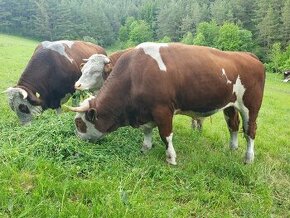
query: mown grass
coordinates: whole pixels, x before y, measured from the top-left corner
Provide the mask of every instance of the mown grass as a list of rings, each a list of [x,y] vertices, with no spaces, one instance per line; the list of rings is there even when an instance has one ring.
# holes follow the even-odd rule
[[[0,102],[0,217],[290,217],[290,111],[290,84],[281,83],[281,76],[268,74],[264,100],[258,121],[255,164],[244,166],[243,161],[246,142],[240,133],[240,146],[237,152],[231,152],[228,147],[229,135],[221,112],[206,120],[202,133],[190,130],[190,118],[182,116],[174,117],[174,143],[177,154],[178,166],[168,166],[165,161],[165,150],[156,130],[154,132],[154,148],[147,155],[142,155],[139,150],[142,142],[142,134],[138,129],[122,128],[95,144],[82,141],[74,135],[73,113],[64,113],[58,116],[52,111],[47,111],[29,126],[20,126],[16,116],[8,108],[6,96],[2,95]],[[0,35],[0,91],[15,84],[31,55],[37,42],[10,36]]]

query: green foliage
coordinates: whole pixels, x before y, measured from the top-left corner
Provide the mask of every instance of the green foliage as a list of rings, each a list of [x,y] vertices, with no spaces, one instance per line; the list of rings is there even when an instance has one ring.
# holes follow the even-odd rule
[[[282,10],[282,33],[283,43],[287,45],[288,44],[290,43],[290,12],[290,0],[286,0],[285,4]]]
[[[92,37],[88,36],[84,36],[83,39],[83,41],[90,42],[96,44],[98,44],[97,40]]]
[[[139,21],[135,21],[130,25],[129,40],[137,44],[148,41],[152,41],[153,39],[153,33],[149,26],[146,22],[142,20],[137,20]]]
[[[215,47],[217,43],[219,31],[219,27],[215,21],[210,21],[212,22],[203,22],[198,25],[196,34],[194,38],[194,44],[201,45],[209,46],[211,47]]]
[[[140,130],[126,127],[109,134],[96,144],[80,140],[74,133],[75,129],[73,121],[74,113],[65,112],[58,116],[52,111],[46,111],[29,126],[20,126],[16,116],[9,108],[5,94],[0,100],[0,204],[0,217],[7,217],[270,217],[289,217],[290,193],[290,182],[289,113],[290,89],[289,84],[280,83],[281,76],[276,74],[267,74],[263,104],[258,119],[257,136],[255,142],[256,162],[251,165],[244,165],[242,161],[246,145],[243,135],[239,134],[240,148],[236,151],[230,151],[228,147],[229,139],[227,127],[221,112],[205,120],[203,132],[193,131],[190,127],[190,118],[178,115],[174,119],[174,144],[177,154],[178,166],[169,166],[165,161],[165,147],[160,138],[157,129],[153,131],[154,148],[145,155],[140,153],[143,136]],[[37,42],[7,35],[0,35],[0,91],[15,85],[21,73],[34,51]]]
[[[281,43],[274,43],[270,51],[269,58],[270,61],[267,64],[267,70],[271,72],[278,73],[282,73],[286,70],[289,70],[290,68],[290,45],[284,50],[286,51],[282,51],[281,47]]]
[[[171,38],[167,36],[164,36],[163,38],[158,41],[159,42],[165,43],[169,43],[172,42]]]
[[[241,29],[236,25],[232,23],[226,23],[220,28],[219,32],[219,36],[217,42],[217,48],[224,50],[239,51],[239,50],[244,51],[250,51],[253,49],[253,45],[252,36],[251,32],[247,30]]]
[[[181,41],[183,43],[187,44],[192,45],[194,40],[193,34],[191,32],[187,32],[183,37]]]
[[[146,41],[158,41],[167,35],[173,42],[182,41],[190,31],[194,36],[193,43],[226,49],[231,49],[255,51],[263,60],[267,60],[270,49],[275,42],[281,42],[282,49],[288,46],[290,31],[290,0],[176,0],[132,0],[128,1],[116,0],[30,0],[0,0],[0,32],[26,36],[41,40],[76,39],[82,39],[86,36],[93,38],[101,45],[106,47],[114,45],[119,41],[122,46],[131,45]],[[223,39],[218,39],[219,30],[225,23],[231,23],[239,26],[239,38],[230,27],[231,34],[222,31]],[[138,24],[133,31],[130,26],[135,20]],[[223,44],[218,44],[218,40]]]
[[[222,50],[233,50],[231,51],[238,50],[240,47],[240,40],[239,27],[234,24],[230,23],[226,23],[220,28],[219,32],[219,36],[217,42],[218,48],[220,48]]]
[[[207,46],[207,43],[204,35],[202,34],[204,33],[199,32],[201,33],[197,33],[194,38],[193,40],[193,44],[196,45]]]

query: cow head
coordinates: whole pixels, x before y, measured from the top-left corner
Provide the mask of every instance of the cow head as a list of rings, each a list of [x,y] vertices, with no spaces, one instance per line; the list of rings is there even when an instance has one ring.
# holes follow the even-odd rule
[[[285,71],[284,74],[284,78],[283,82],[287,82],[290,81],[290,71]]]
[[[85,102],[83,102],[79,107],[70,107],[66,106],[72,111],[77,112],[75,119],[76,133],[82,140],[96,141],[103,137],[103,136],[109,132],[116,130],[119,126],[118,124],[111,115],[105,112],[98,112],[96,108],[94,107],[90,107],[90,101],[94,98],[93,96],[83,101]]]
[[[102,54],[94,54],[89,59],[85,59],[83,60],[87,62],[81,67],[82,74],[78,81],[75,84],[75,89],[80,90],[99,90],[103,84],[104,80],[108,76],[106,76],[111,70],[110,63],[110,59],[106,56]]]
[[[17,115],[20,120],[21,124],[26,124],[30,123],[33,117],[33,116],[41,114],[42,110],[42,109],[41,105],[40,107],[41,101],[38,97],[37,94],[34,94],[30,91],[26,91],[25,89],[18,87],[9,87],[5,92],[7,93],[9,106]]]

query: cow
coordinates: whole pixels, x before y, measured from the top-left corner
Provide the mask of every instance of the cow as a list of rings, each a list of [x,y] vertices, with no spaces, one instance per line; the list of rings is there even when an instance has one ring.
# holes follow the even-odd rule
[[[82,74],[78,81],[75,84],[75,89],[78,90],[89,90],[93,92],[97,93],[98,91],[101,87],[119,58],[125,53],[133,49],[134,48],[128,48],[128,49],[115,52],[109,56],[109,58],[105,57],[104,55],[96,54],[92,55],[89,59],[84,59],[85,63],[82,64]],[[201,130],[202,128],[203,118],[193,118],[191,124],[192,122],[192,128],[195,129]]]
[[[283,82],[287,82],[290,81],[290,70],[286,71],[284,73],[284,78]]]
[[[45,41],[40,43],[36,48],[30,60],[22,74],[16,86],[8,88],[6,91],[10,107],[17,115],[20,120],[21,124],[27,124],[31,122],[33,116],[41,114],[45,110],[49,108],[56,109],[60,112],[61,103],[62,104],[67,101],[70,95],[75,91],[74,86],[75,83],[81,75],[80,65],[83,61],[84,58],[87,58],[96,53],[106,55],[105,50],[101,47],[88,42],[63,40],[61,41]]]
[[[133,49],[131,48],[127,48],[129,49],[119,51],[112,53],[108,58],[104,55],[95,54],[88,58],[89,59],[84,59],[85,63],[82,64],[82,70],[81,68],[82,73],[81,77],[76,81],[75,86],[74,84],[76,90],[83,90],[98,91],[101,87],[111,71],[113,67],[121,55]]]
[[[265,70],[263,64],[254,56],[244,52],[231,52],[200,46],[193,46],[176,43],[143,43],[121,56],[96,97],[87,99],[78,107],[69,107],[72,111],[76,112],[75,121],[77,134],[81,139],[94,141],[123,126],[139,127],[143,129],[144,139],[142,150],[149,150],[152,146],[152,128],[158,127],[160,137],[166,146],[166,159],[169,164],[176,165],[176,154],[173,143],[172,121],[174,114],[181,114],[193,117],[207,117],[219,111],[223,111],[230,135],[230,148],[238,149],[239,114],[241,114],[244,134],[247,141],[247,148],[245,156],[245,163],[252,163],[254,159],[254,141],[256,133],[256,121],[262,101],[265,81]]]

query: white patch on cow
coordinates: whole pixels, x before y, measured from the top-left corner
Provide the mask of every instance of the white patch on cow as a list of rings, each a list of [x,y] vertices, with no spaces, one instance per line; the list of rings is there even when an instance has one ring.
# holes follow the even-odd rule
[[[238,147],[238,131],[232,132],[231,130],[230,132],[230,147],[232,150],[236,150]]]
[[[222,68],[222,76],[224,76],[226,78],[227,82],[227,84],[232,84],[232,81],[229,80],[225,72],[225,70],[226,69]]]
[[[176,109],[174,112],[175,116],[177,114],[185,115],[193,118],[200,117],[207,117],[219,111],[224,110],[224,109],[232,106],[239,110],[240,114],[241,113],[243,120],[243,125],[246,131],[248,127],[249,112],[248,108],[244,105],[243,98],[246,89],[241,82],[241,80],[239,76],[238,76],[234,85],[233,86],[233,91],[231,92],[235,93],[235,94],[237,98],[235,102],[229,102],[228,104],[221,108],[210,111],[203,113],[191,111],[183,111],[179,109]]]
[[[77,118],[81,118],[82,120],[86,125],[87,129],[86,133],[79,132],[77,128],[76,130],[77,134],[81,139],[86,140],[90,140],[95,141],[101,138],[101,137],[105,134],[99,131],[95,128],[94,124],[93,124],[85,119],[85,112],[80,112],[82,113],[76,113],[75,119]],[[83,107],[88,105],[90,100],[96,97],[92,96],[83,101],[80,105],[80,107]]]
[[[152,57],[157,63],[160,69],[160,70],[165,71],[167,69],[162,59],[160,52],[160,48],[163,47],[168,47],[168,44],[166,43],[158,43],[147,42],[140,44],[135,48],[139,49],[140,48],[144,50],[145,54],[146,54]]]
[[[144,153],[152,148],[152,131],[155,126],[157,125],[152,122],[150,122],[140,126],[140,128],[143,132],[144,134],[144,138],[143,145],[141,149],[142,153],[143,151]]]
[[[44,49],[49,49],[54,51],[65,57],[72,63],[73,61],[73,59],[69,57],[65,50],[65,46],[63,45],[67,45],[70,49],[73,45],[74,43],[75,42],[66,40],[62,40],[60,41],[55,41],[51,42],[49,41],[45,41],[41,43]]]
[[[173,165],[174,165],[178,164],[176,162],[176,153],[174,149],[172,139],[173,137],[173,133],[172,133],[167,137],[166,138],[168,145],[166,152],[166,158],[167,162]]]
[[[233,86],[233,93],[235,93],[237,98],[233,106],[239,110],[242,116],[243,120],[243,125],[245,129],[245,132],[247,132],[248,126],[249,115],[249,111],[247,107],[244,105],[243,98],[244,94],[246,89],[245,88],[241,82],[241,80],[239,76],[238,76],[236,81],[234,85]]]
[[[245,157],[245,163],[247,163],[248,164],[253,162],[254,160],[254,139],[252,139],[248,136],[246,136],[247,138],[247,149]]]
[[[290,81],[290,77],[285,79],[284,78],[283,82],[287,82]]]
[[[85,113],[77,113],[75,117],[75,119],[77,118],[81,118],[84,123],[85,123],[87,128],[86,129],[86,133],[78,132],[80,131],[76,130],[79,137],[84,140],[88,140],[95,141],[99,139],[105,134],[97,130],[95,126],[90,122],[85,119]]]

